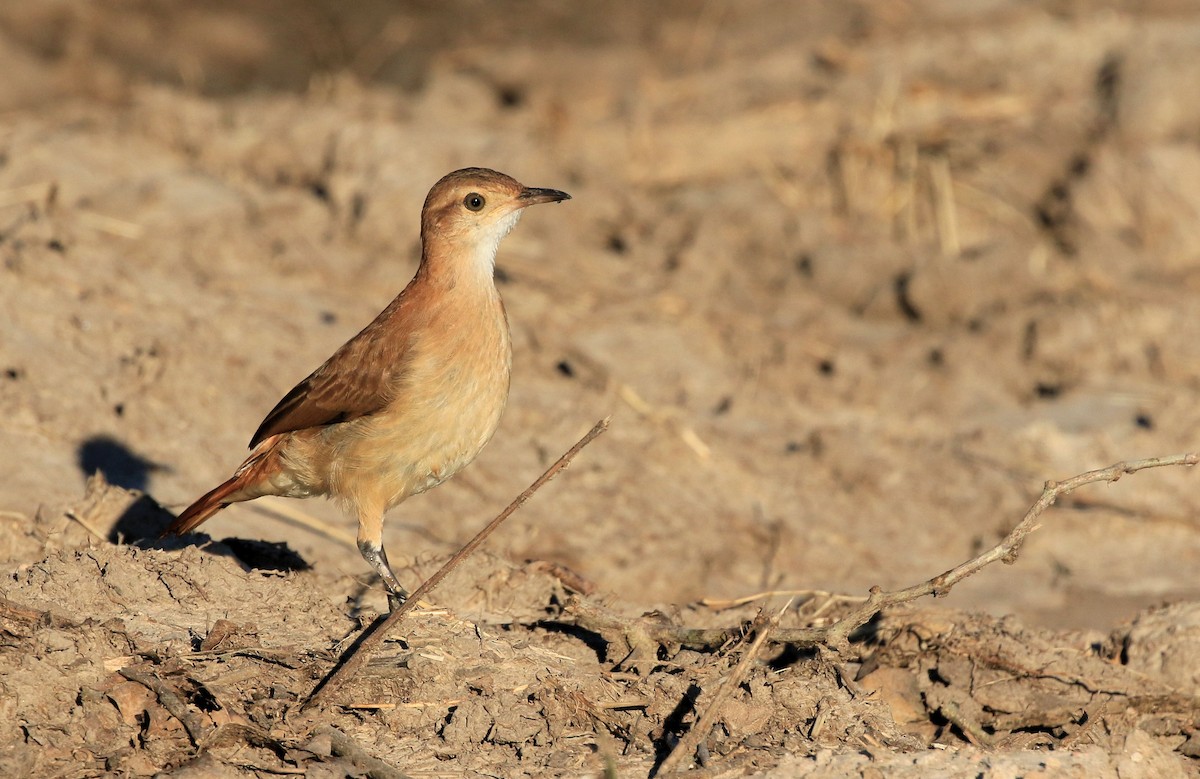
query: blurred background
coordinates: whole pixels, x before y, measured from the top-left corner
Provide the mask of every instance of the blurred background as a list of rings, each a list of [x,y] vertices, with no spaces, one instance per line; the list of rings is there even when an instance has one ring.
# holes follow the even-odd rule
[[[396,565],[448,555],[601,416],[614,414],[611,431],[488,543],[503,555],[561,562],[631,604],[650,606],[779,590],[862,591],[925,580],[1001,539],[1045,481],[1128,459],[1196,448],[1200,354],[1200,2],[783,2],[228,2],[0,2],[0,424],[0,513],[10,562],[36,553],[24,540],[41,507],[74,502],[95,469],[178,510],[241,462],[249,436],[278,398],[374,316],[410,278],[419,255],[417,214],[428,187],[450,169],[479,164],[574,195],[570,204],[529,214],[500,250],[498,278],[515,336],[513,395],[500,433],[473,467],[452,482],[394,511],[387,546]],[[1106,627],[1161,599],[1199,594],[1200,523],[1195,475],[1179,469],[1085,489],[1049,514],[1015,566],[988,570],[951,594],[949,604],[1018,614],[1039,625]],[[285,540],[323,576],[366,578],[358,553],[260,507],[236,506],[203,528],[214,535]],[[312,501],[291,505],[347,535],[354,529],[333,505]]]

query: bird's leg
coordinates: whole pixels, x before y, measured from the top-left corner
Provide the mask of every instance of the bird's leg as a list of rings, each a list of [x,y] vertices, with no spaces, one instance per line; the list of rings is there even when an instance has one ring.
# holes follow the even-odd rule
[[[388,590],[389,611],[396,611],[408,597],[408,592],[400,583],[390,567],[382,541],[382,517],[378,521],[371,523],[360,523],[360,530],[357,545],[362,556],[378,574]],[[363,532],[372,527],[377,530],[374,532]]]

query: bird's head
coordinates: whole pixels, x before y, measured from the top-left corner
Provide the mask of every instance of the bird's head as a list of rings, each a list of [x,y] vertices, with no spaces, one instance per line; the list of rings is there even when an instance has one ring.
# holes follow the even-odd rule
[[[421,235],[426,259],[448,252],[458,256],[471,256],[474,266],[491,274],[499,243],[517,223],[525,207],[541,203],[558,202],[571,198],[567,193],[552,189],[526,187],[509,176],[487,168],[465,168],[446,175],[433,186],[426,199],[422,213]]]

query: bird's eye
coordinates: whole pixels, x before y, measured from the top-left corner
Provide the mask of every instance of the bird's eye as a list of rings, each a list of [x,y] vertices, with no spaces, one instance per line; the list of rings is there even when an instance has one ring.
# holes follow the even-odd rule
[[[485,206],[485,198],[481,195],[477,193],[469,193],[464,199],[463,203],[468,210],[478,212]]]

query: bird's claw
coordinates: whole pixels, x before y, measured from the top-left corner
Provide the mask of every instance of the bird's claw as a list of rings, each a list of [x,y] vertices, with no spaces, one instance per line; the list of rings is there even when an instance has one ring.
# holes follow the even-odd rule
[[[408,593],[402,590],[398,592],[389,590],[387,595],[390,614],[395,612],[408,600]]]

